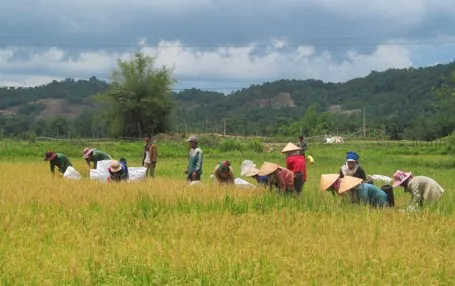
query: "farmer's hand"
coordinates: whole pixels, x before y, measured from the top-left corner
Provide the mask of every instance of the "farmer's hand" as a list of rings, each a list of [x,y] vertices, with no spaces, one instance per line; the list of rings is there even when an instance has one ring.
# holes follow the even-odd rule
[[[187,169],[183,172],[186,174],[188,174],[188,170]]]
[[[195,170],[192,174],[192,178],[195,179],[197,177],[197,173]]]

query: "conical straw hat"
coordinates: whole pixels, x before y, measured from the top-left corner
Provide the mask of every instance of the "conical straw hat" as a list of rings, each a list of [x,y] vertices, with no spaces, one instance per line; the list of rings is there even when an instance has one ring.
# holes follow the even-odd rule
[[[258,173],[259,176],[264,176],[269,175],[274,172],[279,168],[279,165],[278,165],[274,163],[268,162],[264,162],[260,169]]]
[[[363,179],[358,178],[350,176],[344,176],[340,185],[340,188],[338,192],[340,194],[347,191],[360,184],[361,182],[362,184]]]
[[[294,144],[290,142],[289,142],[281,152],[281,153],[285,153],[288,152],[301,150],[301,148],[300,148]]]
[[[322,176],[321,174],[321,179],[320,183],[321,191],[325,191],[326,190],[332,185],[333,185],[340,176],[339,174],[323,174]]]
[[[246,171],[244,175],[246,177],[251,177],[257,175],[258,175],[259,171],[260,170],[254,167],[252,167]]]

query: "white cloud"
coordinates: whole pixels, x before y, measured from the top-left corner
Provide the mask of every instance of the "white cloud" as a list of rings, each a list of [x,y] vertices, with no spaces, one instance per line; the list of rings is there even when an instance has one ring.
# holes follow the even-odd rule
[[[157,59],[157,66],[173,67],[178,80],[248,82],[257,82],[287,78],[295,78],[299,79],[316,78],[328,81],[344,81],[355,77],[367,75],[371,70],[381,71],[390,68],[404,68],[412,65],[408,49],[404,46],[379,46],[372,54],[361,54],[355,51],[350,51],[346,53],[343,61],[339,62],[334,59],[328,51],[317,53],[312,46],[299,46],[293,52],[283,52],[279,49],[269,48],[265,53],[257,54],[253,53],[255,46],[251,45],[243,47],[221,47],[211,51],[202,51],[186,47],[178,42],[161,42],[158,47],[146,47],[141,50]],[[14,53],[9,50],[0,50],[0,62],[3,63],[0,72],[5,73],[9,70],[14,70],[18,76],[10,77],[6,81],[0,77],[0,82],[15,83],[22,85],[33,85],[54,79],[50,73],[58,77],[87,78],[93,75],[104,75],[106,79],[111,69],[115,67],[117,58],[128,59],[130,55],[126,53],[108,53],[104,51],[94,52],[83,52],[76,58],[68,58],[65,51],[55,48],[34,54],[28,60],[24,59],[12,61]],[[21,76],[21,70],[25,75],[29,69],[49,71],[47,75],[33,75]]]

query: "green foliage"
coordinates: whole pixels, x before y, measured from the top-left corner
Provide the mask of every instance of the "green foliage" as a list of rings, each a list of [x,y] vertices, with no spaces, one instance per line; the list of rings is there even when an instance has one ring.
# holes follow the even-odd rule
[[[230,138],[223,140],[219,145],[218,149],[223,152],[230,151],[241,151],[245,148],[244,147],[239,140],[238,140]]]
[[[31,103],[24,105],[20,106],[19,110],[18,111],[19,114],[28,115],[36,115],[40,113],[41,111],[45,109],[45,105],[40,103]]]
[[[303,118],[290,124],[288,128],[285,129],[285,135],[291,135],[302,134],[306,136],[312,136],[329,133],[331,129],[332,125],[332,116],[330,112],[326,112],[318,113],[318,104],[313,104],[308,107]]]
[[[362,126],[362,109],[366,109],[366,126],[368,130],[382,130],[381,138],[397,139],[431,140],[451,134],[455,127],[455,119],[452,115],[455,111],[455,63],[424,68],[392,69],[382,72],[373,72],[369,75],[340,84],[327,83],[317,80],[281,80],[248,87],[228,94],[191,89],[175,93],[170,92],[173,81],[170,70],[163,68],[155,68],[153,59],[136,55],[129,61],[121,62],[112,77],[112,85],[93,77],[88,80],[78,80],[68,79],[33,88],[0,88],[0,108],[3,114],[18,110],[18,115],[11,117],[7,115],[0,116],[0,127],[6,137],[24,137],[25,132],[34,132],[39,136],[61,137],[63,132],[52,127],[52,120],[56,115],[41,114],[37,99],[60,99],[65,109],[73,108],[70,113],[77,116],[66,117],[68,122],[65,134],[71,133],[72,137],[87,137],[138,136],[150,132],[173,131],[179,133],[213,133],[246,136],[276,137],[285,136],[294,138],[302,132],[308,136],[314,135],[358,132]],[[217,146],[221,141],[210,139],[209,146]],[[100,113],[99,109],[110,111]]]
[[[171,88],[175,81],[172,76],[172,71],[166,67],[158,68],[155,67],[155,59],[147,56],[141,52],[136,52],[130,61],[118,60],[118,69],[113,71],[111,87],[108,92],[97,97],[99,101],[105,104],[104,117],[113,135],[118,136],[122,135],[127,136],[140,136],[146,133],[153,133],[165,131],[166,126],[165,122],[173,106],[171,92]]]

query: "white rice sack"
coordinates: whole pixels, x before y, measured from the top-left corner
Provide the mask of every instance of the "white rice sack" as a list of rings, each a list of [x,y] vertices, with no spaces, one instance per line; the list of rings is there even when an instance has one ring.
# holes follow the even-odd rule
[[[241,167],[241,171],[240,175],[242,176],[246,176],[245,175],[251,168],[255,168],[257,166],[252,162],[254,161],[248,160],[244,160],[242,163]]]
[[[90,171],[90,180],[96,180],[103,181],[107,182],[110,176],[109,172],[106,170],[107,171],[103,171],[92,169]]]
[[[384,182],[388,184],[392,183],[392,178],[389,177],[384,175],[379,175],[375,174],[368,177],[372,178],[371,179],[380,181]]]
[[[129,180],[132,181],[144,180],[146,178],[146,174],[147,168],[145,167],[130,167],[128,168],[129,176]]]
[[[81,176],[79,172],[72,167],[70,165],[65,172],[63,176],[68,179],[79,180],[81,179]]]
[[[108,172],[108,170],[111,165],[111,162],[114,160],[102,160],[97,162],[97,166],[96,170],[102,171],[104,172]]]
[[[234,183],[236,186],[248,188],[254,188],[255,186],[248,182],[242,179],[238,178],[237,177],[234,181]]]

